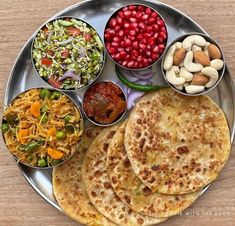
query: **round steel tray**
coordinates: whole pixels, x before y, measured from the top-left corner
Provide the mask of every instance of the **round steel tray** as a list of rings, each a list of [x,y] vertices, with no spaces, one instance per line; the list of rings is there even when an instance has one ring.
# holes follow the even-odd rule
[[[131,3],[142,3],[156,9],[162,16],[166,22],[169,36],[168,39],[168,43],[180,35],[190,32],[199,32],[207,34],[199,25],[187,16],[179,11],[165,4],[156,1],[148,0],[118,0],[101,0],[97,1],[93,0],[87,0],[69,7],[58,13],[50,19],[60,16],[74,16],[86,21],[92,25],[97,30],[101,37],[103,37],[103,31],[107,20],[113,12],[122,6]],[[32,35],[23,48],[17,58],[13,67],[6,87],[4,102],[6,106],[16,95],[25,90],[34,87],[40,86],[49,87],[47,83],[42,80],[38,75],[32,64],[30,50],[31,52],[31,45],[34,35]],[[231,141],[233,140],[234,132],[235,107],[234,102],[235,93],[233,83],[228,68],[226,67],[225,74],[219,86],[208,94],[223,110],[227,118],[231,134]],[[19,163],[18,165],[24,176],[29,183],[35,190],[40,195],[49,203],[60,211],[62,211],[55,199],[53,195],[52,184],[52,169],[43,170],[35,169],[27,167]],[[114,63],[109,59],[108,59],[103,72],[98,80],[99,81],[109,80],[118,81],[114,69]],[[165,84],[160,68],[161,60],[158,63],[154,65],[154,69],[157,73],[155,80],[158,84]],[[86,89],[69,94],[72,98],[80,103],[83,95]],[[202,193],[209,187],[207,185]]]

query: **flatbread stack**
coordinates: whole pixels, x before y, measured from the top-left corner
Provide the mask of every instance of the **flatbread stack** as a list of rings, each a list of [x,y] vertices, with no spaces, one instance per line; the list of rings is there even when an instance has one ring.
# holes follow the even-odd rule
[[[64,164],[55,168],[53,172],[53,182],[54,192],[59,204],[66,213],[78,221],[88,225],[115,225],[128,226],[155,225],[164,221],[169,217],[180,213],[194,202],[201,193],[203,188],[214,180],[223,167],[230,153],[230,135],[226,119],[221,109],[207,96],[189,97],[181,95],[170,89],[166,89],[147,94],[138,102],[126,120],[114,126],[102,130],[98,136],[84,139],[83,148]]]

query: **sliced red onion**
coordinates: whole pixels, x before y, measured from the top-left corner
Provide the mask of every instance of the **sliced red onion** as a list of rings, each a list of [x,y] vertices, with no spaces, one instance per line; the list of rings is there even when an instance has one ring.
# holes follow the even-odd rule
[[[154,75],[155,74],[151,71],[152,72],[147,72],[146,74],[142,73],[140,75],[140,72],[135,71],[131,71],[131,74],[136,77],[142,80],[147,80],[151,79]]]
[[[123,73],[127,80],[129,80],[131,82],[135,82],[139,80],[138,78],[133,76],[132,74],[131,76],[130,72],[128,73],[124,72],[126,73]]]
[[[70,37],[66,40],[61,42],[57,42],[57,44],[61,45],[65,45],[69,43],[73,40],[73,37]]]
[[[128,110],[132,108],[135,104],[135,102],[136,100],[144,95],[144,92],[133,91],[129,96],[127,102],[127,108]]]
[[[71,78],[76,81],[82,80],[81,79],[80,73],[78,74],[74,74],[76,73],[72,70],[68,70],[70,71],[65,72],[63,76],[58,79],[58,81],[62,81],[66,79],[67,78]]]

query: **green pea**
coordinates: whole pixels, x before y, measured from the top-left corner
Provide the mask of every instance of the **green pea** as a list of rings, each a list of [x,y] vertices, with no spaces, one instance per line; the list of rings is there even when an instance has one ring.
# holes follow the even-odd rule
[[[45,105],[41,108],[41,112],[43,113],[46,113],[48,111],[48,107],[49,106]]]
[[[48,122],[48,116],[45,114],[43,114],[40,119],[43,124],[44,124]]]
[[[62,139],[65,138],[65,132],[63,131],[58,131],[56,134],[56,138],[58,139]]]
[[[10,129],[8,128],[10,128],[8,123],[3,123],[1,127],[2,132],[5,133]]]
[[[65,122],[67,122],[67,123],[71,120],[71,116],[70,115],[66,115],[64,118]]]
[[[52,94],[51,99],[50,97],[51,100],[58,99],[59,99],[62,94],[58,91],[54,91]]]
[[[32,157],[31,155],[27,157],[27,161],[31,163],[33,160],[33,155]]]
[[[41,99],[45,99],[45,98],[50,96],[50,91],[47,89],[41,89],[40,92],[40,97]]]
[[[46,162],[45,158],[39,158],[37,162],[37,165],[40,167],[45,167],[47,165]]]

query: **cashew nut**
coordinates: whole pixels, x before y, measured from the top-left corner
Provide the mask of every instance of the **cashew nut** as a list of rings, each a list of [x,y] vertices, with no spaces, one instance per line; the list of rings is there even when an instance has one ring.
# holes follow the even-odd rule
[[[217,70],[221,70],[223,68],[224,64],[224,62],[220,59],[216,59],[212,60],[210,64],[211,66],[212,67],[216,69]]]
[[[201,71],[202,73],[210,78],[209,82],[204,86],[207,88],[209,88],[213,86],[217,81],[219,76],[218,72],[215,68],[211,67],[204,67]]]
[[[184,61],[184,65],[185,69],[189,72],[199,72],[203,67],[202,65],[197,63],[193,63],[193,53],[192,51],[188,51],[185,57]]]
[[[183,67],[181,67],[180,70],[179,74],[181,78],[182,77],[185,78],[185,81],[188,82],[192,80],[193,78],[193,74],[188,71]]]
[[[192,51],[194,52],[198,51],[202,51],[202,48],[199,46],[194,44],[192,47]]]
[[[189,37],[185,38],[182,44],[183,48],[187,50],[191,50],[193,44],[194,44],[204,47],[206,45],[206,41],[202,36],[196,35],[190,35],[192,36],[187,36]]]
[[[164,67],[164,70],[168,70],[172,67],[173,63],[173,59],[175,51],[180,48],[182,47],[182,43],[181,42],[177,42],[171,46],[168,51],[166,55],[163,67]]]
[[[204,48],[203,53],[204,51],[209,58],[209,55],[208,48],[211,43],[210,42],[206,42],[206,44]]]
[[[204,86],[190,85],[186,87],[185,88],[186,92],[189,94],[194,94],[204,91],[205,87]]]
[[[179,90],[183,90],[184,86],[182,85],[175,85],[174,87],[178,89]]]
[[[166,71],[166,77],[169,82],[170,83],[175,86],[181,85],[185,83],[185,78],[181,77],[177,77],[177,75],[175,74],[179,73],[179,67],[175,66],[172,66],[170,70]]]
[[[176,48],[176,46],[174,45],[170,47],[166,55],[163,67],[164,67],[164,71],[165,69],[166,71],[170,69],[172,67],[173,63],[173,58]]]

